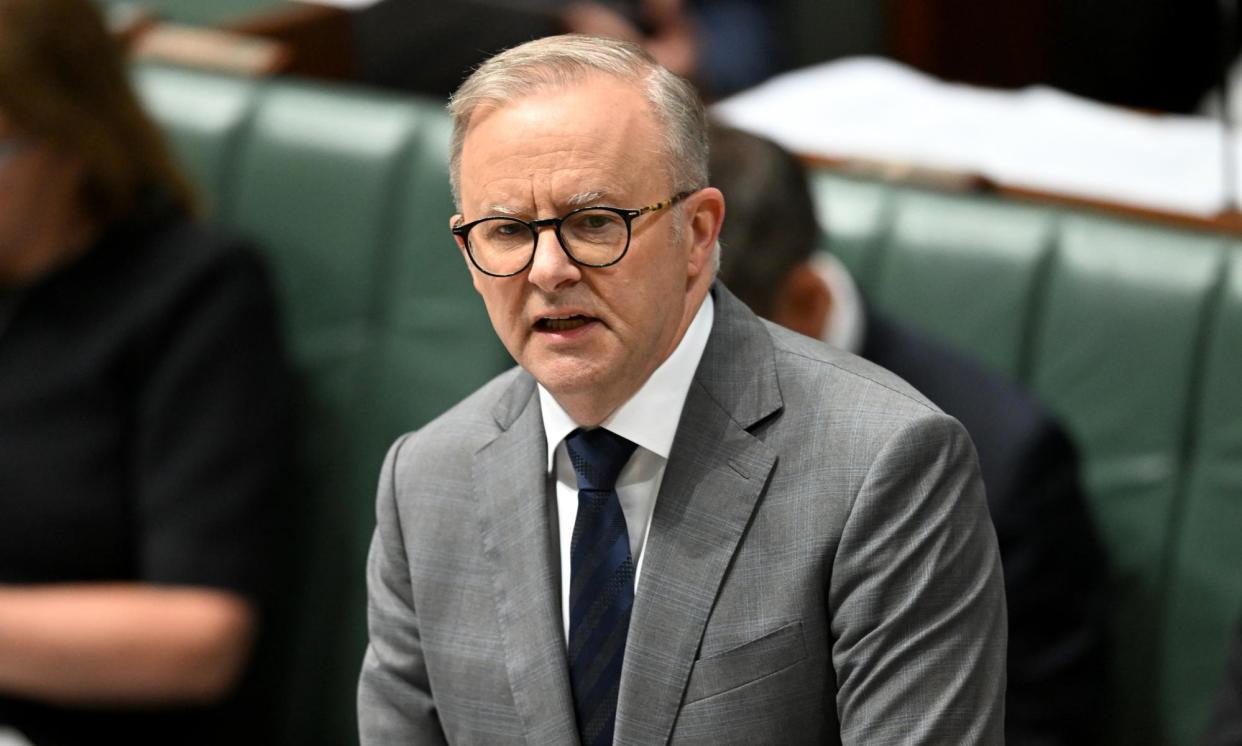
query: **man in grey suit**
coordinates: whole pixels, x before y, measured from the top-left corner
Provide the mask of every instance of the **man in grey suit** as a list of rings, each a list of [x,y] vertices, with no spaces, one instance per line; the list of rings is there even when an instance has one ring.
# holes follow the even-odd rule
[[[453,96],[452,183],[460,212],[449,223],[500,338],[519,364],[438,419],[394,444],[383,466],[368,574],[370,642],[358,687],[362,744],[585,744],[742,743],[990,744],[1002,742],[1006,622],[1000,566],[972,445],[960,426],[898,378],[862,360],[761,321],[714,280],[725,197],[707,184],[706,128],[694,89],[629,43],[572,36],[541,39],[506,51],[479,67]]]

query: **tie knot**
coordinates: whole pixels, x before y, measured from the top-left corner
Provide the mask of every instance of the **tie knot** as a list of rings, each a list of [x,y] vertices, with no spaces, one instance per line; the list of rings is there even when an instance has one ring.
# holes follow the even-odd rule
[[[603,428],[596,428],[591,430],[575,429],[566,439],[566,444],[577,478],[579,490],[589,489],[598,490],[614,490],[618,475],[636,449],[636,444]]]

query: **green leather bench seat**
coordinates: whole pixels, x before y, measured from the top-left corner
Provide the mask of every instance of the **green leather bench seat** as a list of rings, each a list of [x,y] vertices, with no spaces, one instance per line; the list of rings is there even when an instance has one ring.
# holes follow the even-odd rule
[[[810,174],[809,184],[821,224],[826,233],[824,243],[848,268],[861,285],[868,286],[878,270],[895,200],[893,189],[879,183],[858,179],[844,178],[822,172]]]
[[[1231,249],[1230,265],[1223,279],[1216,308],[1201,337],[1206,344],[1205,363],[1194,401],[1195,421],[1190,436],[1189,471],[1180,515],[1174,516],[1174,540],[1160,658],[1166,684],[1160,691],[1160,711],[1170,713],[1168,729],[1170,743],[1191,743],[1208,716],[1210,705],[1222,681],[1224,663],[1219,643],[1234,635],[1242,609],[1242,562],[1238,548],[1242,541],[1242,246]]]
[[[825,246],[845,263],[873,302],[918,328],[976,356],[986,364],[1013,379],[1024,379],[1029,362],[1030,336],[1046,266],[1053,252],[1054,211],[1003,203],[996,200],[899,187],[820,170],[810,173],[811,191],[826,231]]]
[[[1173,549],[1170,527],[1184,494],[1186,438],[1191,424],[1192,394],[1200,369],[1198,341],[1221,269],[1224,241],[1216,237],[1170,232],[1094,219],[1068,218],[1063,222],[1058,250],[1049,279],[1031,382],[1036,393],[1061,417],[1081,447],[1088,496],[1112,558],[1114,579],[1114,645],[1125,654],[1115,657],[1116,711],[1131,715],[1114,719],[1118,743],[1139,743],[1159,731],[1155,696],[1161,676],[1156,666],[1160,623],[1164,606],[1164,568]]]
[[[332,731],[346,732],[350,713],[329,703],[349,700],[348,672],[355,671],[365,638],[358,609],[365,608],[365,593],[356,580],[369,536],[368,496],[374,490],[376,457],[383,453],[385,436],[376,424],[368,395],[378,370],[377,347],[386,299],[382,290],[396,246],[393,237],[398,179],[420,119],[403,103],[360,95],[327,96],[313,88],[282,86],[266,89],[250,123],[221,216],[227,224],[259,241],[273,264],[286,311],[286,327],[308,390],[306,416],[313,424],[305,466],[312,481],[309,540],[314,548],[306,560],[317,585],[337,589],[315,606],[315,621],[299,629],[308,635],[298,649],[313,650],[317,639],[324,654],[294,662],[297,666],[323,667],[324,677],[305,672],[292,678],[300,689],[298,700],[340,720],[327,725]]]
[[[1050,212],[988,200],[910,191],[898,194],[892,226],[874,286],[874,302],[898,316],[911,320],[916,329],[937,332],[956,347],[968,347],[979,359],[1012,378],[1018,378],[1025,361],[1024,347],[1035,309],[1034,300],[1041,276],[1041,268],[1050,253],[1053,224]]]
[[[355,687],[365,641],[365,557],[374,523],[375,484],[385,450],[399,434],[423,425],[513,362],[495,338],[447,225],[453,210],[448,190],[448,121],[440,103],[361,90],[323,87],[294,82],[257,82],[162,67],[137,68],[134,79],[184,165],[205,193],[212,217],[227,228],[251,238],[269,260],[282,304],[283,320],[298,377],[302,440],[297,474],[292,481],[300,511],[303,554],[296,624],[285,631],[287,704],[285,743],[336,745],[356,742]]]
[[[830,235],[828,244],[856,274],[862,287],[879,307],[1029,388],[1064,422],[1079,444],[1090,505],[1112,558],[1114,647],[1108,741],[1118,744],[1189,744],[1198,741],[1221,678],[1225,652],[1242,607],[1242,360],[1242,248],[1218,234],[1174,230],[978,196],[933,192],[818,171],[812,175],[813,194]]]
[[[236,155],[242,144],[240,140],[258,98],[258,85],[251,80],[210,76],[174,68],[139,68],[134,72],[146,106],[162,126],[165,134],[184,167],[195,180],[208,213],[222,217],[223,207],[215,201],[228,193],[230,175],[227,169],[235,164]]]

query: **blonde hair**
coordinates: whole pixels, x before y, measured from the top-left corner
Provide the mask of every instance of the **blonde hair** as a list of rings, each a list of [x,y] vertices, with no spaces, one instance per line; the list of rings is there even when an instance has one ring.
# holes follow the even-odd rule
[[[455,203],[460,209],[460,162],[465,136],[474,112],[481,107],[495,108],[540,91],[569,87],[591,73],[604,73],[641,87],[663,130],[670,178],[676,191],[698,189],[708,185],[708,150],[706,121],[703,104],[692,85],[661,66],[642,48],[630,42],[573,34],[539,38],[504,51],[486,61],[471,74],[451,97],[448,107],[453,123],[450,165],[450,179]]]
[[[144,191],[162,191],[188,213],[194,212],[193,192],[171,156],[156,125],[147,117],[130,86],[121,49],[108,33],[99,9],[90,0],[0,0],[0,107],[15,126],[34,137],[81,159],[85,166],[79,204],[89,218],[104,226],[121,219],[136,207]]]

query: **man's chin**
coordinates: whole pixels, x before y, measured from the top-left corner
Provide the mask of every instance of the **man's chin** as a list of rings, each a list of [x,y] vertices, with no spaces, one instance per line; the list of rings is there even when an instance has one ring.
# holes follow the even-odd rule
[[[588,393],[601,387],[601,382],[598,375],[594,374],[587,365],[575,370],[566,370],[557,368],[534,371],[531,373],[543,387],[555,396],[575,396]]]
[[[559,400],[563,397],[579,397],[606,390],[608,386],[608,368],[595,362],[582,359],[563,359],[539,361],[522,365],[544,388]]]

